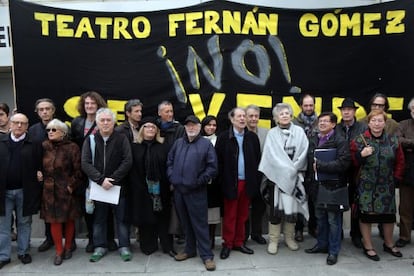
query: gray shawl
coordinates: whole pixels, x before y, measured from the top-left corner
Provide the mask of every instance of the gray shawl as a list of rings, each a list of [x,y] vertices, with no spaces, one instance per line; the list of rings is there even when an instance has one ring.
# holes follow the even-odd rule
[[[309,142],[305,133],[301,127],[291,124],[288,129],[282,129],[277,126],[268,131],[259,167],[259,171],[263,172],[264,176],[271,181],[276,184],[275,191],[280,190],[298,203],[298,211],[306,216],[308,215],[308,211],[305,190],[303,184],[304,179],[303,174],[307,168],[307,154]],[[275,206],[279,196],[275,194]],[[293,155],[292,160],[288,155],[287,151]],[[286,210],[289,214],[291,210]]]

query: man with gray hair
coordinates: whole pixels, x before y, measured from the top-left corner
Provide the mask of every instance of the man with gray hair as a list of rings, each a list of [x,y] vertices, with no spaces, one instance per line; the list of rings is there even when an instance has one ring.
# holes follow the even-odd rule
[[[229,257],[231,250],[236,250],[246,254],[254,254],[253,250],[245,246],[245,224],[248,217],[248,211],[251,198],[258,195],[261,175],[258,171],[258,167],[261,155],[260,148],[260,143],[258,137],[246,127],[246,110],[240,107],[235,107],[229,113],[229,118],[232,124],[229,130],[223,132],[218,136],[216,144],[216,150],[218,161],[219,174],[217,180],[222,189],[224,200],[223,233],[223,247],[221,251],[220,258],[225,259]]]
[[[90,180],[94,181],[105,190],[109,190],[116,185],[121,187],[119,203],[115,205],[99,201],[95,201],[95,214],[93,228],[93,236],[94,252],[90,258],[90,262],[98,262],[106,253],[108,249],[107,234],[107,225],[108,213],[112,212],[116,219],[116,225],[119,243],[119,252],[123,261],[130,261],[132,257],[130,249],[129,230],[129,226],[125,222],[126,205],[124,185],[125,187],[126,177],[132,165],[132,160],[131,147],[127,137],[120,133],[114,132],[115,120],[115,115],[109,108],[100,108],[96,114],[96,122],[98,130],[95,136],[91,136],[90,139],[85,139],[82,149],[82,169]],[[94,153],[91,152],[94,147]]]
[[[11,251],[12,249],[10,236],[11,222],[11,216],[14,209],[16,211],[17,223],[17,249],[18,259],[24,264],[32,263],[32,259],[29,253],[30,247],[31,226],[32,222],[32,215],[37,213],[40,206],[41,190],[41,186],[37,179],[37,174],[41,167],[42,163],[42,149],[40,144],[32,141],[27,132],[29,122],[27,116],[21,113],[18,113],[11,116],[10,120],[11,124],[11,130],[9,134],[0,138],[0,174],[2,177],[0,184],[0,269],[5,265],[10,263]]]
[[[47,133],[45,129],[47,124],[54,118],[56,108],[54,103],[51,99],[47,98],[41,98],[36,101],[35,106],[35,111],[38,116],[40,120],[39,122],[31,126],[28,131],[33,141],[41,143],[48,138]]]
[[[162,101],[158,106],[159,125],[160,125],[161,136],[165,138],[164,144],[165,144],[170,148],[177,139],[183,137],[184,133],[184,128],[179,122],[174,120],[174,115],[173,106],[171,102],[167,101]]]
[[[201,124],[199,119],[192,114],[185,119],[185,136],[176,140],[168,154],[167,165],[167,175],[171,184],[174,188],[174,196],[177,212],[184,229],[186,243],[184,252],[176,255],[174,260],[183,261],[196,255],[196,244],[200,255],[204,263],[206,270],[211,271],[217,269],[213,260],[214,255],[210,247],[207,215],[208,211],[207,196],[207,185],[210,184],[217,173],[217,157],[213,146],[209,140],[203,138],[200,134],[201,128]]]
[[[54,102],[49,98],[41,98],[36,101],[35,106],[35,111],[38,116],[40,120],[38,123],[34,124],[29,128],[28,133],[31,138],[33,142],[40,143],[48,139],[46,128],[47,124],[54,118],[56,108]],[[43,252],[49,250],[54,244],[52,237],[50,223],[44,222],[45,228],[45,239],[42,243],[38,248],[38,252]],[[72,248],[75,249],[76,245],[75,240],[73,240]]]

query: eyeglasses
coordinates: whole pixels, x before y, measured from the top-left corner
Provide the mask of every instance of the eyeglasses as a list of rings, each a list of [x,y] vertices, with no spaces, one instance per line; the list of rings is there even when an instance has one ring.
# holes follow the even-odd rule
[[[19,125],[27,125],[28,123],[29,122],[15,121],[10,121],[14,124]]]
[[[155,129],[156,127],[157,126],[149,125],[145,125],[142,127],[150,129]]]
[[[55,128],[47,128],[46,131],[49,132],[55,132],[58,130]]]
[[[385,107],[385,104],[381,104],[373,103],[371,105],[372,107],[383,108]]]

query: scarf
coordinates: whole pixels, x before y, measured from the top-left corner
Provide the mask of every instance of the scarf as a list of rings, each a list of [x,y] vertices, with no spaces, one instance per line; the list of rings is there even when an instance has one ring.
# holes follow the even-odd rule
[[[161,178],[160,171],[160,169],[158,165],[159,161],[156,152],[152,152],[152,147],[154,143],[154,140],[144,140],[142,144],[146,146],[144,163],[146,176],[146,180],[148,188],[149,193],[152,194],[159,195],[160,193],[160,184],[159,182]]]
[[[287,129],[283,129],[278,126],[271,129],[268,133],[265,143],[260,164],[259,165],[259,171],[263,172],[264,176],[275,184],[275,195],[274,205],[278,204],[279,195],[280,191],[293,199],[298,204],[293,204],[286,209],[286,213],[293,213],[292,209],[297,207],[297,211],[303,214],[306,218],[310,217],[307,205],[305,189],[303,185],[304,178],[303,174],[306,170],[307,166],[307,160],[308,140],[302,128],[292,124]]]
[[[303,122],[304,126],[304,130],[307,136],[309,137],[313,129],[315,121],[317,120],[317,117],[315,113],[309,116],[301,112],[299,115],[300,118]]]
[[[161,122],[160,127],[160,129],[164,130],[168,129],[173,125],[174,121],[169,121],[171,122]]]

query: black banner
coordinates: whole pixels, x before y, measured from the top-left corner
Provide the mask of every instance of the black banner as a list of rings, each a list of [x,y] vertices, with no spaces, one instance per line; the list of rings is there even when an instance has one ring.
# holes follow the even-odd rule
[[[11,24],[17,104],[19,110],[33,116],[33,106],[37,98],[51,97],[58,105],[58,117],[69,121],[77,115],[75,107],[79,95],[91,89],[102,94],[112,109],[118,112],[118,120],[124,120],[123,107],[125,100],[138,97],[144,104],[144,114],[156,114],[157,105],[164,99],[174,102],[176,119],[181,120],[187,115],[193,113],[202,118],[207,114],[218,115],[223,126],[230,108],[254,103],[262,107],[262,125],[270,127],[272,106],[281,101],[292,103],[296,114],[300,111],[297,101],[301,94],[306,92],[317,96],[317,112],[332,110],[337,113],[343,97],[351,96],[363,107],[374,93],[381,92],[390,96],[390,114],[397,120],[407,117],[406,105],[412,96],[414,64],[413,46],[414,42],[413,25],[414,3],[410,1],[398,1],[361,7],[318,10],[293,10],[244,5],[225,1],[214,1],[190,7],[157,12],[89,12],[52,8],[16,0],[10,2]],[[365,108],[359,108],[357,117],[365,116]]]

